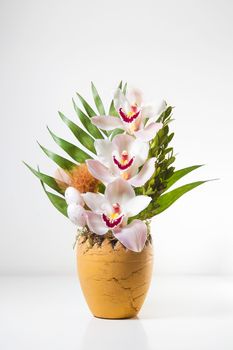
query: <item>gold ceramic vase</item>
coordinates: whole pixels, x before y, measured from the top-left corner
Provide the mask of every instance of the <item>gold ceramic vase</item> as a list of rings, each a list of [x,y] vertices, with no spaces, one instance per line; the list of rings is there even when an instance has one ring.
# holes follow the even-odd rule
[[[142,306],[149,288],[151,280],[153,264],[153,251],[151,241],[147,241],[143,250],[139,253],[127,250],[119,241],[113,246],[108,238],[105,238],[100,245],[96,244],[92,245],[88,240],[80,236],[77,242],[77,268],[81,286],[84,295],[87,303],[92,313],[96,317],[110,319],[119,319],[135,317],[138,313]]]

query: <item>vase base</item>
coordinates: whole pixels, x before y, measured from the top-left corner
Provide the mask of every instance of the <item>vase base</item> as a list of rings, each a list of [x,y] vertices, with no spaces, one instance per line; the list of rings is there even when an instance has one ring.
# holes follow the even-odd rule
[[[137,313],[135,314],[123,316],[102,316],[92,315],[96,318],[101,319],[116,320],[132,319],[137,318]]]

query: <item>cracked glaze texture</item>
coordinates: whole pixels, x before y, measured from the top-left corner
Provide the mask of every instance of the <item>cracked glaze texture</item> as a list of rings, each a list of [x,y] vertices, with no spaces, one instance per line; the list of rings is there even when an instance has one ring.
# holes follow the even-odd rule
[[[150,285],[153,265],[153,249],[151,243],[147,242],[142,252],[138,253],[125,249],[119,241],[113,248],[108,239],[104,240],[101,246],[95,244],[92,248],[87,240],[85,241],[80,236],[77,246],[77,266],[82,290],[92,314],[97,317],[114,319],[135,317],[139,311],[144,301]]]

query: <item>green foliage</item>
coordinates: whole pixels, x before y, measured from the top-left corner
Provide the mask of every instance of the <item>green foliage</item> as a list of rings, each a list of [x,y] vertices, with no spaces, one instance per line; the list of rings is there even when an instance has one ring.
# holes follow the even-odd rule
[[[104,138],[103,136],[97,127],[92,123],[90,118],[78,107],[73,98],[73,104],[75,111],[81,122],[85,128],[95,139],[99,139]]]
[[[91,118],[94,116],[98,115],[97,114],[87,102],[78,92],[77,95],[85,110],[88,116]]]
[[[118,86],[119,89],[122,89],[123,84],[122,80],[121,80]]]
[[[48,128],[48,130],[54,140],[57,144],[59,146],[69,155],[76,161],[79,163],[81,163],[85,162],[86,159],[91,159],[92,157],[76,146],[69,142],[57,136]]]
[[[135,189],[136,194],[142,194],[150,196],[152,200],[148,207],[136,216],[129,220],[137,219],[146,220],[151,218],[154,216],[159,214],[171,206],[176,200],[189,191],[206,182],[207,181],[200,181],[188,184],[175,189],[171,192],[165,193],[168,189],[180,179],[192,171],[200,167],[202,165],[195,165],[175,171],[173,164],[175,161],[175,157],[173,151],[173,147],[170,146],[170,142],[172,141],[174,134],[169,132],[169,124],[172,119],[172,107],[168,106],[165,111],[161,114],[157,120],[157,122],[163,122],[163,127],[158,132],[154,138],[150,143],[149,158],[156,157],[155,168],[155,172],[151,178],[143,187]]]
[[[116,135],[124,133],[124,130],[119,128],[118,128],[114,130],[113,131],[110,136],[110,140],[114,140],[113,139]]]
[[[198,169],[200,167],[204,165],[195,165],[193,166],[192,166],[175,171],[173,174],[169,179],[166,185],[166,190],[167,190],[175,183],[183,177],[194,170]]]
[[[119,128],[116,129],[112,131],[109,131],[108,134],[111,141],[116,135],[124,133],[124,130]],[[109,115],[112,116],[119,117],[118,113],[115,108],[114,104],[114,100],[112,99],[109,110]],[[127,87],[127,83],[125,83],[123,89],[123,93],[126,94]],[[123,82],[121,81],[118,86],[119,87],[117,88],[122,90]]]
[[[72,168],[76,166],[76,164],[65,158],[47,149],[38,143],[41,148],[48,157],[52,160],[60,167],[65,170],[72,170]]]
[[[104,115],[106,114],[105,111],[103,103],[98,93],[98,92],[93,83],[91,83],[92,92],[94,101],[97,109],[100,115]]]
[[[76,93],[86,113],[81,110],[73,99],[73,105],[76,113],[85,130],[84,130],[70,120],[63,114],[59,112],[61,118],[84,148],[96,154],[94,143],[95,139],[103,139],[103,134],[108,135],[107,131],[100,130],[93,124],[91,122],[91,118],[97,114],[84,98],[78,93]],[[56,144],[70,156],[77,164],[51,151],[38,143],[44,153],[60,167],[65,170],[69,171],[78,165],[77,163],[84,163],[87,159],[91,159],[92,157],[82,149],[71,143],[57,136],[48,128],[49,132]],[[44,185],[47,185],[54,190],[63,195],[63,192],[57,184],[54,178],[34,169],[26,163],[24,163],[36,177],[40,179],[46,194],[54,206],[62,213],[67,216],[66,210],[67,206],[64,199],[46,190]],[[94,100],[99,113],[105,114],[103,103],[93,83],[92,84],[92,91]],[[100,187],[102,191],[104,186]],[[120,87],[122,89],[122,82]]]
[[[71,131],[80,143],[87,149],[92,152],[96,154],[95,148],[94,145],[94,139],[82,129],[77,125],[66,117],[65,116],[63,113],[59,112],[59,114],[61,118]]]
[[[96,113],[83,97],[78,93],[77,94],[77,95],[79,99],[82,104],[82,105],[86,112],[88,117],[91,118],[98,115],[98,113]],[[103,130],[101,130],[102,133],[107,136],[107,132]],[[96,131],[97,130],[99,129],[93,125],[95,124],[92,124]],[[79,118],[80,118],[80,116],[77,112],[77,110],[76,113],[77,113]],[[83,123],[81,119],[80,119],[83,125],[86,127]],[[102,137],[103,136],[99,137],[102,138]],[[91,132],[90,133],[93,135]],[[101,132],[100,134],[102,135]]]
[[[166,188],[167,183],[170,178],[173,174],[175,168],[171,164],[175,161],[175,157],[173,154],[173,148],[169,146],[174,134],[169,132],[169,126],[164,122],[168,121],[171,117],[172,107],[167,107],[166,111],[162,113],[159,119],[165,124],[157,133],[150,143],[149,155],[148,158],[156,157],[155,171],[152,177],[143,187],[136,189],[136,193],[139,194],[150,195],[155,203],[156,201]]]
[[[173,107],[172,106],[168,106],[161,114],[157,120],[157,122],[158,122],[167,123],[165,122],[171,121],[171,115]]]
[[[169,192],[164,194],[158,198],[157,203],[159,206],[155,211],[155,215],[156,215],[162,212],[172,205],[173,203],[183,195],[189,191],[190,191],[198,186],[208,181],[198,181],[196,182],[190,183],[177,188]]]
[[[117,117],[118,115],[117,111],[116,110],[114,105],[114,101],[112,99],[110,106],[108,115],[109,113],[110,116],[114,116]]]
[[[39,178],[42,182],[46,184],[51,188],[61,194],[64,194],[64,192],[58,185],[55,179],[52,177],[43,173],[41,173],[38,169],[38,171],[33,168],[27,164],[28,163],[23,162],[31,171],[35,176]]]
[[[125,83],[122,91],[123,91],[123,94],[126,95],[127,89],[127,83]]]
[[[118,114],[118,113],[115,108],[114,104],[114,100],[112,98],[109,110],[109,113],[107,113],[111,116],[116,116],[117,118]],[[118,89],[122,89],[122,81],[121,81],[118,86]],[[126,90],[127,84],[124,85],[124,86]]]
[[[50,201],[57,210],[65,216],[68,217],[67,214],[67,204],[65,200],[65,199],[50,192],[46,190],[45,186],[44,185],[43,181],[41,181],[42,186],[44,190],[44,191],[48,197]]]

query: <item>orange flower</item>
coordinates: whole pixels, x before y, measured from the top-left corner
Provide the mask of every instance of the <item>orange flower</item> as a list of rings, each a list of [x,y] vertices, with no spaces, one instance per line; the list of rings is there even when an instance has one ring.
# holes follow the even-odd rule
[[[61,189],[65,191],[66,188],[70,186],[76,188],[79,192],[83,193],[88,192],[97,192],[98,188],[98,186],[100,182],[92,176],[88,170],[86,163],[75,166],[71,171],[66,171],[61,168],[57,168],[55,175],[55,179],[58,185]]]

